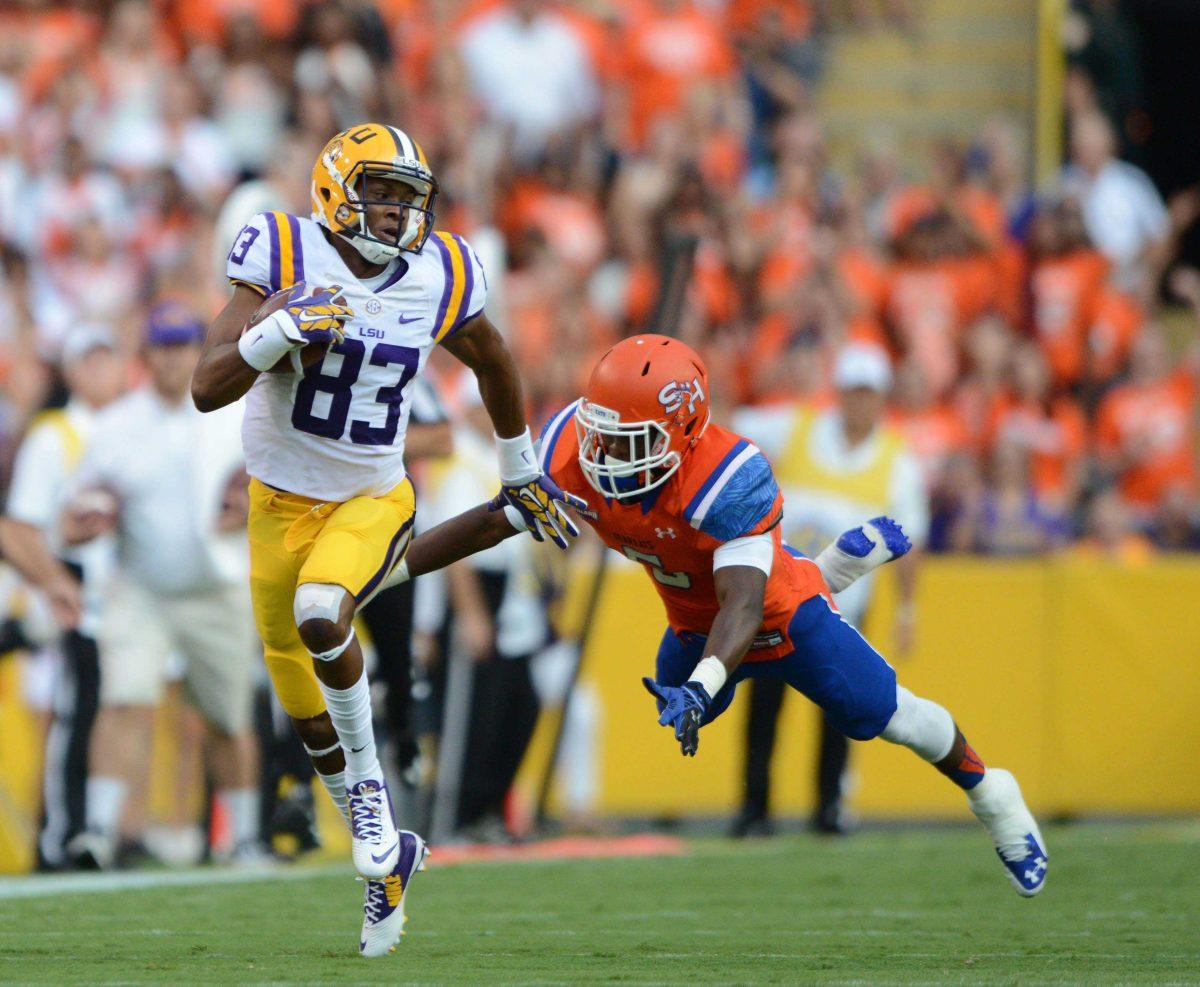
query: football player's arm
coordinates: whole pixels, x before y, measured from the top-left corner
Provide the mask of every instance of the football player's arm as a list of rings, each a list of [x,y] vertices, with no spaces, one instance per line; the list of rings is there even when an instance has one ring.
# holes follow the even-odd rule
[[[563,509],[563,505],[579,508],[584,506],[579,499],[561,489],[539,466],[524,411],[524,395],[514,360],[502,336],[482,312],[478,312],[442,341],[442,345],[475,374],[483,403],[493,423],[500,466],[500,478],[504,500],[520,513],[530,534],[540,542],[546,534],[560,548],[567,548],[567,539],[579,535],[579,529]]]
[[[713,623],[705,648],[709,655],[717,658],[723,667],[725,676],[732,674],[744,657],[762,625],[764,601],[768,572],[757,566],[745,565],[731,565],[717,569],[714,573],[714,582],[720,609]]]
[[[395,583],[444,568],[464,558],[492,547],[525,529],[517,526],[518,520],[511,517],[510,512],[515,513],[514,509],[494,510],[492,504],[483,504],[443,522],[417,536],[410,546],[404,560],[398,568]]]
[[[443,347],[471,370],[477,378],[482,401],[487,410],[498,438],[513,439],[522,436],[527,430],[522,387],[514,359],[502,336],[482,311],[481,312],[465,322],[442,342]]]
[[[248,391],[261,372],[248,364],[239,349],[238,342],[247,323],[263,301],[263,295],[244,284],[237,284],[232,296],[210,326],[205,341],[201,357],[192,378],[192,396],[197,409],[203,412],[213,411],[237,401]]]
[[[658,702],[660,725],[673,727],[683,756],[694,756],[698,748],[698,734],[712,702],[745,656],[762,624],[766,584],[771,571],[774,549],[771,535],[765,533],[735,539],[720,546],[714,556],[714,581],[719,607],[705,644],[705,657],[698,663],[683,686],[665,686],[646,676],[642,683]]]

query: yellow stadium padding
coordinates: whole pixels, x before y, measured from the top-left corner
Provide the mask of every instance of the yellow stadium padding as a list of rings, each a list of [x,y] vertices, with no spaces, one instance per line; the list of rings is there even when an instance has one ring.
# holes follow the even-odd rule
[[[923,561],[918,582],[916,646],[911,656],[894,662],[902,684],[949,707],[984,762],[1014,770],[1034,810],[1043,815],[1200,813],[1200,681],[1196,657],[1200,645],[1200,559],[1162,557],[1139,567],[1124,567],[1090,558],[1066,557],[1045,562],[941,557]],[[651,816],[731,814],[740,796],[745,697],[702,733],[698,757],[685,760],[668,731],[659,727],[639,677],[650,673],[664,624],[661,605],[641,569],[617,560],[609,572],[584,670],[603,704],[601,739],[603,749],[599,814]],[[29,867],[40,758],[36,720],[21,704],[18,661],[4,661],[0,674],[0,874]],[[854,745],[851,807],[864,818],[970,818],[963,797],[939,774],[905,750],[876,741]],[[790,693],[783,710],[774,765],[774,807],[782,816],[810,810],[817,726],[816,712],[804,698]],[[865,633],[886,656],[892,654],[893,585],[886,572]],[[553,719],[547,719],[522,774],[522,787],[531,794],[551,743]],[[573,580],[560,625],[575,628],[591,573],[580,569]],[[341,844],[345,832],[320,791],[324,831]]]

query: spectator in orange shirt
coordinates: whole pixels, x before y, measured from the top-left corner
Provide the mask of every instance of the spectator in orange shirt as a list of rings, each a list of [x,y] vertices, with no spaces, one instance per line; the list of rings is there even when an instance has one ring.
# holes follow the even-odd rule
[[[1090,393],[1098,394],[1107,388],[1126,367],[1132,347],[1143,325],[1144,313],[1137,299],[1112,285],[1106,285],[1100,292],[1096,304],[1095,316],[1088,334],[1088,368],[1086,380]]]
[[[1041,503],[1059,510],[1068,510],[1082,483],[1087,439],[1086,419],[1077,402],[1065,396],[1053,397],[1047,364],[1038,348],[1032,344],[1024,344],[1014,354],[1012,365],[1013,395],[997,408],[988,427],[988,445],[1011,444],[1023,449],[1029,457],[1032,486]]]
[[[662,116],[677,113],[682,107],[685,94],[694,86],[707,84],[728,90],[734,78],[736,65],[733,51],[718,19],[689,0],[654,0],[649,9],[641,14],[635,9],[624,40],[627,57],[624,73],[628,90],[630,140],[636,147],[644,144],[651,130]]]
[[[1129,382],[1110,391],[1099,406],[1095,440],[1101,467],[1116,480],[1121,494],[1140,515],[1149,516],[1170,489],[1195,490],[1195,442],[1196,376],[1190,365],[1172,370],[1165,340],[1157,327],[1147,329],[1135,343],[1131,357]]]
[[[1030,282],[1032,301],[1032,328],[1048,363],[1056,387],[1066,388],[1078,385],[1084,376],[1087,360],[1088,337],[1098,314],[1100,298],[1111,267],[1107,259],[1090,245],[1078,203],[1071,199],[1062,199],[1044,206],[1036,216],[1031,227],[1030,248],[1033,260]]]
[[[1013,334],[1007,325],[996,316],[986,316],[971,326],[965,335],[966,373],[956,387],[953,399],[954,406],[966,429],[972,448],[978,451],[983,448],[989,423],[1008,397],[1008,367],[1009,353],[1015,342]]]
[[[967,238],[948,211],[940,209],[915,221],[895,242],[897,260],[891,273],[886,314],[897,347],[902,354],[914,356],[922,365],[930,386],[939,395],[944,394],[959,374],[959,349],[965,328],[991,306],[994,281],[988,261]]]

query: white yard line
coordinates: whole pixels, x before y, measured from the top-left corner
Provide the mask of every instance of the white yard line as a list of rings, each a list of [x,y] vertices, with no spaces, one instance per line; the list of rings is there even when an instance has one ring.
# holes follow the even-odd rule
[[[154,870],[108,873],[84,873],[39,875],[15,878],[0,878],[0,900],[50,896],[58,894],[99,893],[169,887],[248,883],[270,881],[293,881],[340,874],[350,878],[354,873],[348,865],[328,864],[314,867],[277,866],[252,869],[194,868],[180,871]]]

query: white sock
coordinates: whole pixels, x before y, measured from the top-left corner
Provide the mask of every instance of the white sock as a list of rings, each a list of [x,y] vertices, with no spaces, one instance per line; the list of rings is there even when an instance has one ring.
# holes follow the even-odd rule
[[[322,682],[320,687],[326,701],[328,712],[344,752],[348,782],[352,785],[365,778],[382,778],[382,772],[378,761],[373,729],[370,690],[365,670],[359,680],[348,689],[335,689]]]
[[[334,774],[324,774],[318,771],[316,774],[328,792],[333,802],[349,827],[350,819],[345,770]]]
[[[948,756],[956,738],[956,731],[953,719],[945,708],[929,700],[916,696],[904,687],[897,685],[897,709],[880,735],[885,740],[908,747],[929,763],[936,763]]]
[[[114,838],[118,828],[127,792],[127,784],[123,779],[107,776],[93,776],[88,778],[86,786],[86,794],[87,806],[86,810],[87,828],[110,838]]]
[[[234,846],[257,841],[259,837],[260,807],[260,797],[257,788],[248,787],[236,789],[223,789],[218,793],[224,804],[229,816],[232,838]]]

